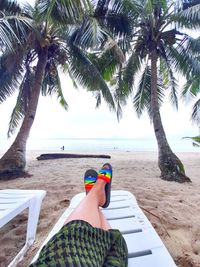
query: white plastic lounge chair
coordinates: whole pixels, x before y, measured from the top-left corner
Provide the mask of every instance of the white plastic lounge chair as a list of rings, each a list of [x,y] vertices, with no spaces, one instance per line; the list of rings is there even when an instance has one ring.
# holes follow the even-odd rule
[[[17,255],[7,267],[12,267],[16,266],[19,261],[21,261],[24,255],[28,249],[33,243],[35,239],[36,232],[37,226],[41,205],[43,199],[47,192],[43,190],[23,190],[9,189],[4,190],[0,190],[0,228],[3,226],[28,207],[29,208],[27,228],[26,241],[24,246]]]
[[[174,262],[168,251],[160,238],[147,218],[139,207],[135,198],[131,193],[127,191],[118,190],[111,192],[111,201],[109,207],[103,210],[103,212],[112,227],[121,231],[126,241],[128,248],[129,254],[128,267],[176,267]],[[78,204],[82,200],[86,193],[80,193],[75,196],[72,199],[69,206],[62,215],[50,233],[42,246],[38,252],[35,256],[32,262],[36,260],[42,247],[48,242],[52,236],[58,232],[63,225],[66,219]]]

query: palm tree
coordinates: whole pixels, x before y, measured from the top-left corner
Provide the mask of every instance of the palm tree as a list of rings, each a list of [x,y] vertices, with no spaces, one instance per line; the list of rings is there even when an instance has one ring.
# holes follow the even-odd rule
[[[128,58],[123,68],[118,76],[118,84],[116,90],[116,95],[118,103],[123,103],[132,92],[134,84],[137,88],[133,102],[138,116],[142,115],[143,111],[147,110],[153,125],[158,147],[158,165],[161,171],[161,178],[168,181],[187,182],[191,181],[185,174],[184,166],[180,160],[173,152],[168,143],[162,122],[160,113],[160,109],[166,90],[170,89],[170,101],[178,108],[178,101],[176,73],[180,73],[187,77],[188,73],[199,75],[200,65],[196,59],[192,52],[192,47],[199,46],[197,41],[185,33],[180,29],[193,28],[198,27],[200,22],[198,15],[199,7],[195,12],[191,13],[177,9],[173,1],[140,0],[135,2],[130,9],[137,18],[134,23],[134,27],[131,38],[127,41],[131,44],[124,49]]]
[[[87,54],[88,47],[94,46],[99,50],[102,43],[108,39],[108,31],[104,29],[106,24],[116,34],[121,35],[123,27],[119,24],[119,27],[113,26],[114,16],[113,9],[103,8],[108,1],[99,1],[93,12],[87,0],[83,1],[60,1],[59,3],[52,1],[44,0],[37,1],[34,10],[29,5],[29,12],[32,17],[34,30],[28,31],[26,36],[23,40],[23,46],[17,47],[13,53],[10,50],[5,52],[0,58],[0,78],[2,82],[0,86],[0,101],[4,101],[16,88],[19,88],[19,92],[16,105],[12,114],[8,134],[12,134],[22,118],[23,121],[15,140],[9,149],[3,156],[0,161],[0,174],[10,177],[14,175],[21,175],[24,171],[26,163],[25,153],[27,139],[35,117],[40,91],[45,95],[56,93],[62,106],[67,110],[67,103],[63,95],[59,74],[59,68],[66,72],[72,79],[76,83],[77,82],[96,94],[98,105],[101,101],[101,94],[112,109],[116,108],[110,91],[99,70],[92,62]],[[120,10],[118,6],[117,13],[117,20],[121,16],[122,21],[124,21],[124,17],[120,15]]]

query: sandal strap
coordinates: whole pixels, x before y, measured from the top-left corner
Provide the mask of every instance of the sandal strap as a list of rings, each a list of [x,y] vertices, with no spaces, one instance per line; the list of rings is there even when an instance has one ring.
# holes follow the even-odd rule
[[[84,183],[85,185],[85,189],[89,190],[90,189],[92,188],[96,181],[96,177],[85,177]]]
[[[108,183],[112,182],[111,181],[112,171],[108,169],[101,169],[103,170],[99,170],[98,173],[97,179],[99,179],[103,180]]]
[[[91,189],[94,185],[96,181],[98,173],[94,170],[93,169],[89,169],[85,172],[84,177],[84,185],[86,193],[87,194]]]

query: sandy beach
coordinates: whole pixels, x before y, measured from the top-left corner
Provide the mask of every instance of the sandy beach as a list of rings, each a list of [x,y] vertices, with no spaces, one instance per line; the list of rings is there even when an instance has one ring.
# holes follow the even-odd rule
[[[93,168],[97,170],[107,161],[111,163],[114,171],[112,188],[127,190],[134,194],[140,206],[157,231],[176,263],[180,267],[196,267],[200,266],[200,198],[199,194],[200,190],[200,153],[176,153],[185,166],[186,173],[192,180],[192,184],[180,184],[173,182],[162,181],[159,177],[160,173],[157,164],[157,152],[121,152],[117,151],[102,153],[111,155],[110,160],[96,158],[66,159],[62,159],[39,161],[35,158],[43,153],[48,153],[44,151],[27,151],[27,171],[33,176],[26,178],[22,178],[6,181],[0,181],[0,189],[12,188],[25,189],[42,189],[47,191],[47,195],[43,201],[38,226],[36,240],[34,244],[29,250],[24,259],[18,266],[23,267],[27,267],[48,233],[65,209],[69,204],[70,200],[75,194],[83,191],[83,175],[86,169]],[[25,212],[0,229],[0,267],[6,267],[18,250],[23,246],[26,234],[27,213]]]

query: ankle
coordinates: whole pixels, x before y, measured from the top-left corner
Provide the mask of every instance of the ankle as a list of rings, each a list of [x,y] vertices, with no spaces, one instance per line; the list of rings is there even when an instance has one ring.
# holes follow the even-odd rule
[[[91,191],[98,197],[98,202],[100,207],[103,206],[106,200],[105,192],[105,188],[106,182],[102,180],[97,180],[94,186]]]

